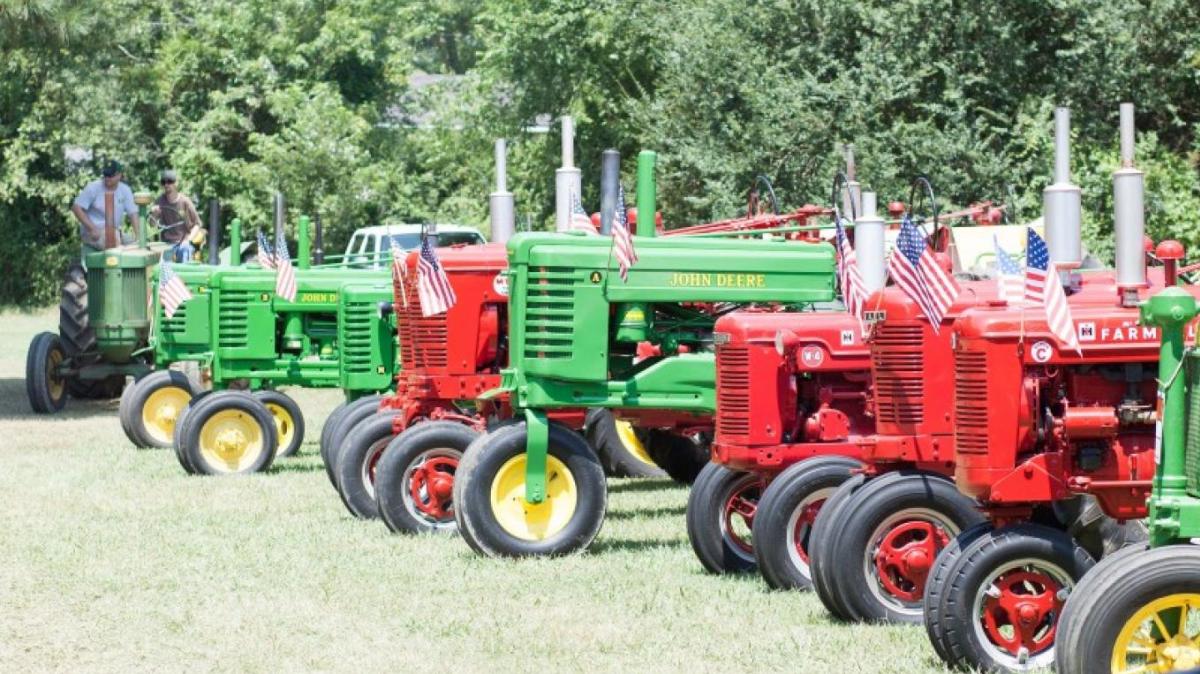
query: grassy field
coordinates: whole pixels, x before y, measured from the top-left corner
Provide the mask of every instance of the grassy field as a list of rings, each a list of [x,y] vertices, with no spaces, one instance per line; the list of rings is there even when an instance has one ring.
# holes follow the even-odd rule
[[[170,451],[137,451],[124,439],[113,403],[70,403],[64,414],[39,418],[30,414],[23,382],[26,346],[36,332],[55,328],[55,314],[0,314],[0,671],[252,671],[343,670],[580,671],[728,672],[733,671],[848,672],[942,672],[922,628],[831,624],[815,596],[769,592],[758,578],[715,578],[703,573],[688,544],[684,528],[685,490],[661,481],[612,481],[607,522],[589,553],[564,559],[515,562],[480,559],[455,537],[393,537],[380,523],[355,521],[345,512],[322,471],[315,444],[324,415],[339,399],[334,391],[293,391],[308,416],[309,437],[299,458],[282,461],[270,474],[228,479],[186,477]]]

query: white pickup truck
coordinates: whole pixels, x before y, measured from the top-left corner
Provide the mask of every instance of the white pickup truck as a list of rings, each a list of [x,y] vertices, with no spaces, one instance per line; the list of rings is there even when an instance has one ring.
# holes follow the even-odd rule
[[[343,258],[346,263],[358,267],[377,268],[390,264],[390,257],[386,254],[390,251],[392,241],[396,242],[402,250],[416,249],[420,244],[422,225],[416,224],[396,224],[365,227],[355,231],[348,244]],[[463,225],[439,224],[436,227],[436,245],[440,247],[462,244],[481,244],[486,242],[481,233],[475,228]]]

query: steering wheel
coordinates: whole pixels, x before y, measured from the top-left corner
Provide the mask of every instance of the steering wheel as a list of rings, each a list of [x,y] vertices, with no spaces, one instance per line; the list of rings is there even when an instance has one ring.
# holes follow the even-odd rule
[[[747,217],[752,217],[763,214],[760,198],[760,186],[765,187],[770,206],[770,213],[776,215],[780,213],[779,204],[770,179],[760,173],[755,179],[749,191],[747,209]]]
[[[927,234],[931,247],[935,250],[942,250],[939,244],[943,229],[939,222],[939,208],[931,182],[926,176],[920,175],[913,180],[910,190],[908,214],[913,218],[915,224],[925,233],[924,225],[926,218],[921,214],[924,208],[928,208],[932,221],[933,231]]]

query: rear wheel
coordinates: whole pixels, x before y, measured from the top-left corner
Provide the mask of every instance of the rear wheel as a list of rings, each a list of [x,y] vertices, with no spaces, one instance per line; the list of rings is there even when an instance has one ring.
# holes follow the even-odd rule
[[[337,456],[343,441],[348,433],[362,420],[376,413],[383,396],[371,394],[347,404],[336,418],[332,417],[325,422],[327,426],[332,424],[332,428],[329,432],[327,441],[321,448],[321,455],[328,479],[333,486],[337,489]]]
[[[719,464],[710,463],[701,470],[690,491],[686,514],[687,533],[694,551],[702,565],[709,572],[719,574],[744,573],[752,572],[756,569],[752,531],[761,495],[766,485],[762,477],[753,473],[733,470]]]
[[[178,431],[179,451],[187,461],[183,466],[191,472],[208,475],[242,474],[265,471],[273,460],[277,443],[274,420],[263,404],[247,393],[236,391],[222,391],[199,398],[189,409]]]
[[[130,386],[128,391],[122,396],[119,413],[128,438],[138,447],[168,448],[172,446],[175,426],[195,395],[199,393],[200,387],[182,372],[171,370],[162,370],[147,375]]]
[[[472,428],[459,423],[444,421],[430,421],[406,429],[389,443],[376,468],[375,483],[376,498],[381,517],[392,532],[403,533],[451,532],[456,529],[453,501],[453,484],[462,456],[466,449],[480,434]]]
[[[67,269],[60,295],[59,331],[65,352],[71,357],[82,357],[86,355],[92,358],[99,357],[95,354],[96,340],[94,332],[90,325],[88,311],[88,287],[85,268],[78,262],[73,262]]]
[[[616,419],[609,409],[597,408],[588,412],[585,428],[585,435],[589,444],[595,451],[607,475],[615,477],[634,477],[657,478],[667,477],[667,473],[655,464],[645,444],[646,434],[633,426],[630,422]]]
[[[297,454],[303,441],[305,429],[305,425],[303,415],[297,403],[287,395],[275,390],[262,390],[254,393],[255,397],[264,404],[274,419],[278,441],[277,457],[289,457]]]
[[[673,432],[659,429],[650,429],[647,433],[648,446],[647,450],[654,463],[664,470],[673,480],[682,484],[692,484],[710,459],[709,444],[704,437],[699,435],[691,437],[683,436]]]
[[[43,332],[34,337],[27,353],[26,376],[26,386],[27,396],[34,412],[44,414],[52,413],[62,410],[65,404],[67,395],[66,381],[58,372],[67,357],[59,336],[49,332]]]
[[[343,442],[338,454],[336,474],[339,492],[346,507],[355,516],[362,519],[373,519],[379,517],[378,505],[376,501],[375,480],[376,469],[385,449],[394,437],[393,422],[395,415],[381,412],[362,421],[350,431]]]
[[[808,551],[812,536],[813,527],[821,509],[839,486],[851,478],[853,470],[862,466],[858,461],[844,457],[829,456],[812,458],[790,466],[771,481],[759,503],[758,514],[753,523],[754,554],[759,568],[768,585],[775,589],[809,590],[812,586]]]
[[[580,435],[555,423],[550,424],[546,476],[546,498],[539,503],[525,501],[527,428],[525,422],[502,427],[477,439],[468,447],[456,472],[453,494],[458,531],[473,549],[489,556],[521,557],[569,554],[587,547],[599,532],[604,518],[607,494],[603,471],[596,457]]]

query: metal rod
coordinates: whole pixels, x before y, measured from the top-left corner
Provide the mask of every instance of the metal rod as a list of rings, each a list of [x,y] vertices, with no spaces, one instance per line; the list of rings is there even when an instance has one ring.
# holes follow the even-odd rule
[[[323,229],[322,220],[319,210],[314,217],[314,226],[315,230],[313,259],[315,264],[319,265],[324,263],[325,257],[325,253],[323,245]]]
[[[283,229],[285,224],[285,204],[284,197],[281,192],[276,192],[274,196],[274,227],[272,239],[272,245],[279,239],[280,233]]]

